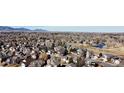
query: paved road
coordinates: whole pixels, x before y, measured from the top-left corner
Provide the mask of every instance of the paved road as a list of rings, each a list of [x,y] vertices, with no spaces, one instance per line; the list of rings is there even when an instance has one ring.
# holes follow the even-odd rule
[[[116,67],[117,65],[111,63],[103,62],[97,62],[104,67]]]

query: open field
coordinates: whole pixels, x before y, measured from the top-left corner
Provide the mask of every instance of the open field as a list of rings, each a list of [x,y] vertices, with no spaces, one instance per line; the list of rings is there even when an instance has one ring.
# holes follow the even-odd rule
[[[117,48],[113,48],[103,49],[99,49],[91,47],[87,47],[87,49],[92,51],[98,54],[101,53],[107,54],[111,54],[117,56],[124,57],[124,47]]]
[[[120,46],[122,47],[114,48],[103,48],[103,49],[92,47],[88,45],[86,46],[81,45],[83,44],[72,44],[75,46],[81,48],[85,48],[89,50],[90,51],[92,51],[96,54],[102,53],[106,54],[110,54],[124,58],[124,47]]]

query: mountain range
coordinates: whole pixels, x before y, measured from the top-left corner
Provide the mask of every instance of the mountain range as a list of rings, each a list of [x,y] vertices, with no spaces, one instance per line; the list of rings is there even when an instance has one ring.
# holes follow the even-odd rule
[[[38,32],[44,32],[48,30],[42,29],[36,29],[32,30],[27,28],[21,27],[23,28],[19,27],[21,28],[16,28],[8,26],[0,26],[0,32],[8,31],[6,32],[11,31],[23,31],[27,32],[25,31]]]

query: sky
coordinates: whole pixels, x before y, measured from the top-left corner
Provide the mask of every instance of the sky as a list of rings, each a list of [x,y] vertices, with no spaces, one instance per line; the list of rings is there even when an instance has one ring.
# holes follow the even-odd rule
[[[124,32],[124,26],[14,26],[12,27],[18,28],[23,27],[34,30],[35,29],[44,29],[50,31],[55,31],[62,32],[64,31],[67,32],[65,31],[70,32]]]

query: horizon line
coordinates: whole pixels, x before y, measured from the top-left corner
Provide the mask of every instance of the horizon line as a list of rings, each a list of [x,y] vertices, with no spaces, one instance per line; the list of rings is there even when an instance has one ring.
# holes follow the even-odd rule
[[[18,28],[26,28],[30,30],[34,30],[39,29],[40,32],[40,29],[45,31],[46,29],[46,31],[55,32],[100,32],[105,33],[103,32],[108,33],[114,33],[112,32],[116,33],[120,33],[124,32],[124,26],[11,26],[9,27]]]

